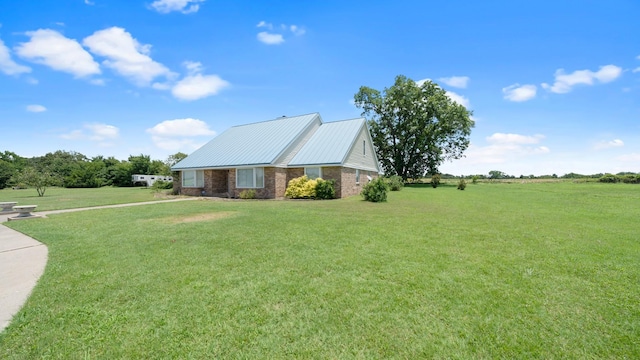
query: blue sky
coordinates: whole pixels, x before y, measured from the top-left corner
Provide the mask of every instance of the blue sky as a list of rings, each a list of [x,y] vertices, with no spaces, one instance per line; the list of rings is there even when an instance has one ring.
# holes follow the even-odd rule
[[[130,155],[144,154],[162,160],[179,151],[189,153],[231,126],[318,111],[326,122],[359,117],[362,112],[353,105],[353,96],[362,85],[381,90],[393,84],[396,75],[402,74],[416,80],[433,79],[449,92],[451,98],[473,110],[476,123],[466,158],[443,164],[440,171],[456,174],[485,174],[494,169],[514,175],[640,171],[640,0],[497,1],[321,1],[228,2],[208,0],[24,0],[18,1],[0,0],[0,151],[8,150],[29,158],[58,150],[77,151],[90,157],[101,155],[125,159]]]

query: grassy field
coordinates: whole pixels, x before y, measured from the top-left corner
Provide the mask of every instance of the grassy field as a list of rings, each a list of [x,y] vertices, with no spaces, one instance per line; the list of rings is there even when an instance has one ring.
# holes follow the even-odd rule
[[[0,359],[54,358],[75,359],[114,358],[269,358],[459,358],[576,358],[640,358],[640,253],[638,222],[640,215],[640,186],[630,185],[554,183],[550,184],[476,184],[458,192],[454,186],[408,188],[390,194],[388,203],[366,203],[357,197],[332,201],[198,201],[104,210],[53,215],[48,218],[7,224],[48,244],[50,263],[23,310],[0,337]]]
[[[15,190],[8,188],[0,190],[0,202],[16,201],[20,205],[38,205],[37,211],[53,210],[75,208],[104,205],[141,202],[157,200],[157,199],[149,188],[135,187],[127,188],[111,187],[80,189],[72,189],[52,187],[47,189],[43,197],[39,197],[35,189],[23,189]]]

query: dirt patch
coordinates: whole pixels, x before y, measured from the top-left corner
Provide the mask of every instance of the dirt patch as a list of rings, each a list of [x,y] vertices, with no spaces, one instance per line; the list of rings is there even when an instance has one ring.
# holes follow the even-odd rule
[[[181,223],[201,222],[202,221],[218,220],[231,217],[237,215],[237,212],[213,212],[211,213],[207,213],[194,215],[184,216],[176,216],[163,219],[165,221],[176,224]]]

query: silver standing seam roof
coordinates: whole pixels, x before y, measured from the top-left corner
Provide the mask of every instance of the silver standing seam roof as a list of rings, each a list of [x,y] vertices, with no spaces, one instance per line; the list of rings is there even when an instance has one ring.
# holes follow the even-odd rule
[[[289,163],[290,166],[343,164],[346,158],[365,122],[364,117],[355,119],[324,123],[320,127],[294,157]]]
[[[321,119],[318,113],[304,115],[278,118],[273,120],[232,127],[225,131],[172,167],[172,171],[188,169],[218,168],[259,165],[268,165],[274,162],[300,135],[309,126],[317,119]]]

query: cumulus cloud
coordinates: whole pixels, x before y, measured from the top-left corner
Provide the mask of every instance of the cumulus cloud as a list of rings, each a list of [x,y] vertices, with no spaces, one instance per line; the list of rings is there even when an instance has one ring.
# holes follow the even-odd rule
[[[606,65],[600,67],[598,71],[584,70],[577,70],[567,75],[563,69],[558,69],[555,73],[555,82],[551,85],[544,83],[541,86],[545,89],[554,93],[562,94],[572,91],[574,86],[579,85],[593,85],[596,81],[600,83],[606,83],[616,80],[622,73],[622,68],[614,65]]]
[[[119,74],[127,78],[135,84],[139,86],[148,86],[156,78],[160,76],[171,77],[176,76],[170,70],[163,65],[153,60],[149,56],[151,45],[142,45],[129,33],[125,29],[117,27],[113,27],[98,31],[83,40],[83,44],[88,47],[93,54],[108,58],[103,61],[103,65],[112,69]]]
[[[8,75],[17,75],[23,73],[27,73],[31,72],[31,68],[15,63],[11,58],[9,49],[0,38],[0,71]]]
[[[211,130],[205,122],[198,119],[186,118],[182,119],[166,120],[145,131],[152,135],[152,140],[157,147],[167,150],[194,150],[202,145],[195,138],[204,136],[211,137],[216,135],[215,131]]]
[[[515,102],[522,102],[527,101],[535,97],[537,92],[537,87],[534,85],[521,85],[517,83],[501,89],[503,93],[505,99]]]
[[[78,78],[85,77],[101,73],[99,65],[93,58],[76,40],[67,38],[58,32],[50,29],[41,29],[25,33],[30,37],[30,42],[22,43],[16,47],[16,53],[21,57],[30,61],[44,65],[56,70],[66,72],[71,74]]]
[[[201,63],[197,62],[185,61],[182,65],[187,69],[188,75],[176,83],[171,89],[173,96],[181,100],[191,101],[196,100],[217,94],[217,93],[231,84],[216,75],[205,75],[201,74],[203,68]]]
[[[39,113],[40,112],[44,112],[47,110],[44,106],[36,104],[31,104],[33,105],[27,105],[26,107],[26,111],[31,112]]]
[[[469,99],[463,96],[451,91],[446,91],[446,95],[452,100],[457,103],[465,107],[465,108],[469,108],[470,104]]]
[[[601,141],[595,144],[594,147],[595,150],[599,150],[617,147],[622,147],[624,146],[624,142],[622,140],[618,139],[613,139],[615,140],[607,141]]]
[[[301,36],[307,33],[305,29],[297,25],[291,25],[281,24],[277,30],[272,23],[268,23],[265,21],[261,21],[255,26],[259,28],[264,28],[270,31],[262,31],[257,34],[257,39],[261,42],[268,45],[277,45],[286,41],[283,34],[289,32],[296,36]]]
[[[155,0],[150,6],[155,10],[160,13],[164,13],[164,14],[176,11],[185,14],[198,12],[199,8],[199,3],[202,3],[206,0]]]
[[[487,145],[481,146],[474,143],[470,144],[463,162],[467,164],[497,164],[506,163],[510,161],[521,161],[525,158],[547,154],[551,152],[550,148],[539,143],[546,137],[543,135],[525,135],[510,133],[495,133],[485,138]]]
[[[85,124],[82,129],[77,129],[65,134],[60,135],[61,138],[68,140],[87,140],[95,142],[102,147],[110,147],[115,145],[114,141],[119,138],[119,128],[111,125],[99,123],[94,123],[90,124]]]
[[[187,76],[178,82],[176,84],[172,89],[173,96],[179,99],[188,101],[201,99],[202,98],[217,94],[221,90],[230,84],[216,75],[208,75],[196,74]]]
[[[453,76],[451,77],[446,77],[440,78],[437,80],[447,85],[452,87],[461,88],[466,88],[470,79],[469,77],[465,76]]]
[[[267,32],[259,32],[257,35],[257,39],[261,42],[268,45],[277,45],[282,43],[285,41],[282,35],[280,34],[271,33]]]

